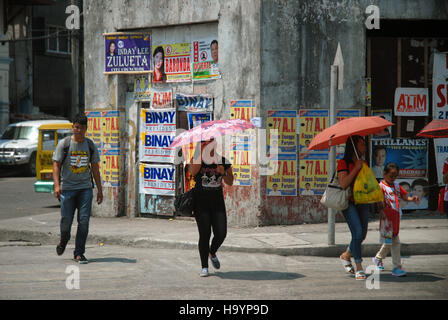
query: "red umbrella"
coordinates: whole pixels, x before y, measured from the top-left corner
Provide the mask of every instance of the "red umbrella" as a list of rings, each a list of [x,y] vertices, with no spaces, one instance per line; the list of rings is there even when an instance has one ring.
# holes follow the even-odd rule
[[[392,125],[392,123],[385,119],[378,116],[368,116],[366,117],[353,117],[342,120],[324,130],[315,136],[309,145],[308,150],[313,150],[326,149],[333,146],[345,143],[348,137],[355,135],[364,136],[377,133]]]
[[[448,137],[448,119],[444,120],[434,120],[432,121],[423,128],[423,129],[416,135],[420,137],[437,138],[443,138]]]

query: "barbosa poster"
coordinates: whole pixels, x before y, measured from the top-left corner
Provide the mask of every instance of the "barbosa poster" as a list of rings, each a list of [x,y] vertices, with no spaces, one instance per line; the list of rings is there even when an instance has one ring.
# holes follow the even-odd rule
[[[175,159],[176,149],[170,147],[176,135],[176,109],[163,109],[159,110],[145,109],[141,109],[140,122],[139,156],[140,161],[169,163],[173,163]]]
[[[169,44],[153,45],[153,59],[154,63],[153,72],[153,83],[174,82],[182,82],[191,81],[190,56],[191,56],[190,43],[175,43]]]
[[[169,196],[175,196],[175,165],[164,165],[154,164],[140,163],[139,170],[139,192],[142,194],[147,194]]]

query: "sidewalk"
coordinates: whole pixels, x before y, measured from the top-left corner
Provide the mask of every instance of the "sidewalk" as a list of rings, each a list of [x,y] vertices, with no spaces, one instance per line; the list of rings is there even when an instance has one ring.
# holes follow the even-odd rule
[[[229,227],[227,237],[220,250],[285,255],[304,255],[336,257],[345,249],[351,238],[347,223],[336,223],[335,232],[336,245],[328,246],[327,223],[283,226],[271,226],[250,228]],[[197,249],[198,235],[197,227],[193,218],[179,218],[172,220],[161,218],[99,218],[91,217],[88,244],[103,245],[117,245],[152,248],[184,248]],[[419,218],[403,219],[401,223],[400,237],[402,244],[402,255],[448,254],[448,219],[440,217],[423,217]],[[0,220],[0,245],[11,245],[19,241],[27,242],[31,245],[56,245],[59,240],[59,230],[60,212],[56,212],[28,217]],[[379,242],[378,221],[371,220],[367,237],[363,244],[363,256],[368,257],[374,255],[380,247]],[[69,243],[73,245],[76,232],[76,218],[72,228],[72,237]]]

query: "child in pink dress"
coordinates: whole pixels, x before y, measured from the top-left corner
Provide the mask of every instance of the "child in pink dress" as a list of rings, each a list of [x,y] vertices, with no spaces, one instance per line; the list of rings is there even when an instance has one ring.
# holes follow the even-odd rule
[[[379,204],[380,220],[380,242],[384,244],[373,259],[373,261],[380,270],[384,270],[382,261],[387,257],[389,251],[391,251],[393,266],[392,275],[397,276],[405,276],[406,272],[402,268],[401,261],[399,233],[400,218],[402,214],[401,209],[399,206],[399,200],[400,198],[406,201],[413,201],[417,203],[419,202],[418,196],[410,197],[406,191],[395,181],[398,175],[399,169],[396,163],[388,163],[384,169],[384,180],[381,181],[380,186],[384,195],[384,202]]]

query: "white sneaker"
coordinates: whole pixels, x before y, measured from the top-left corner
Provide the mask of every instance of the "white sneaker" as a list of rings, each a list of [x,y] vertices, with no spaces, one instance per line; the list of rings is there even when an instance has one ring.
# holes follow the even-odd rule
[[[208,268],[203,268],[200,274],[201,277],[208,277],[209,275]]]

